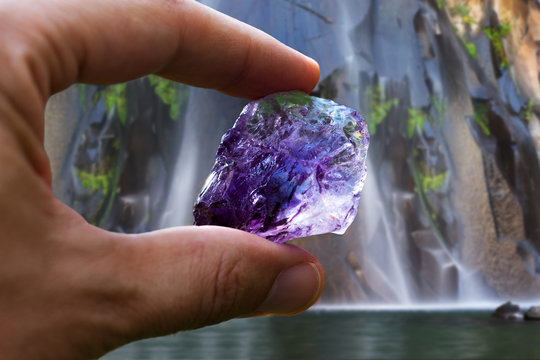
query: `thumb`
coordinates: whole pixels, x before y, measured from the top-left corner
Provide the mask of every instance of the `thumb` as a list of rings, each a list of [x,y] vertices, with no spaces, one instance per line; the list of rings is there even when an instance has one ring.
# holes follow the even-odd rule
[[[232,229],[208,226],[178,228],[131,236],[128,243],[131,248],[129,279],[136,281],[139,295],[136,302],[130,305],[135,309],[135,328],[147,330],[142,336],[153,336],[180,330],[191,329],[220,322],[234,317],[265,314],[291,315],[306,310],[318,299],[323,288],[324,274],[322,267],[316,258],[306,251],[293,245],[276,244],[248,233]]]
[[[183,227],[135,235],[111,233],[88,224],[70,208],[53,199],[45,185],[36,177],[12,175],[3,195],[4,205],[10,204],[14,214],[26,214],[0,217],[0,227],[5,235],[0,245],[0,285],[4,291],[0,293],[0,349],[5,358],[51,359],[55,358],[84,359],[95,357],[131,341],[209,325],[235,317],[265,314],[292,314],[305,310],[315,302],[322,291],[324,276],[321,264],[310,254],[297,246],[277,244],[238,230],[216,227]],[[35,187],[30,186],[33,178]]]

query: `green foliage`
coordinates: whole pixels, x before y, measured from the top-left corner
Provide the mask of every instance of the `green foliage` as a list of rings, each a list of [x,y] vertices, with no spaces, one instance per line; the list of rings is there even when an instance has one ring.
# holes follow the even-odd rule
[[[464,41],[464,45],[465,45],[467,51],[471,57],[476,59],[478,55],[478,53],[475,44],[471,42]]]
[[[292,91],[287,93],[283,96],[277,96],[276,99],[280,106],[282,107],[286,106],[293,107],[297,104],[301,106],[305,106],[309,104],[312,100],[310,96],[304,92],[298,91]]]
[[[148,79],[151,85],[154,89],[155,94],[159,97],[164,104],[169,106],[169,115],[171,119],[176,120],[180,114],[180,110],[181,106],[187,95],[187,92],[180,89],[179,85],[173,81],[153,75],[149,75]]]
[[[440,10],[441,9],[445,6],[445,0],[437,0],[437,6]]]
[[[115,138],[115,140],[113,142],[112,146],[114,150],[119,151],[120,151],[122,142],[121,141],[119,138]]]
[[[440,174],[431,176],[425,174],[419,173],[420,180],[422,187],[423,192],[425,193],[430,190],[432,191],[441,189],[447,177],[448,174],[449,173],[445,172]]]
[[[161,100],[164,104],[169,106],[169,117],[174,120],[178,118],[181,106],[188,94],[187,90],[178,85],[175,82],[153,75],[148,76],[150,84],[153,88],[155,93]],[[98,103],[100,93],[105,103],[107,113],[111,114],[116,111],[122,125],[126,125],[128,108],[126,95],[127,83],[112,85],[106,87],[101,91],[96,91],[92,100],[92,106]],[[78,84],[77,87],[79,91],[80,100],[83,111],[86,111],[87,86],[83,84]]]
[[[370,134],[375,135],[377,127],[387,116],[392,107],[399,104],[399,99],[386,99],[386,95],[380,85],[376,85],[372,87],[367,89],[365,93],[370,111],[366,119],[368,126]]]
[[[80,182],[82,187],[87,190],[91,190],[94,192],[100,189],[105,196],[109,192],[112,175],[112,171],[107,171],[109,172],[99,174],[95,174],[79,169],[75,169],[76,175]]]
[[[466,39],[465,37],[458,34],[458,36],[461,41],[464,45],[466,49],[468,54],[473,58],[476,59],[478,55],[477,49],[474,43],[471,42]],[[454,29],[456,32],[457,34],[457,30],[455,27]]]
[[[471,25],[476,23],[475,19],[474,18],[470,16],[470,11],[468,7],[466,5],[462,4],[455,4],[450,10],[450,11],[453,15],[457,15],[460,16],[463,23]]]
[[[488,136],[491,134],[488,124],[488,107],[486,104],[480,103],[475,103],[474,106],[474,110],[473,119],[479,126],[482,130],[485,135]]]
[[[409,140],[413,137],[415,129],[417,128],[421,130],[423,127],[426,116],[424,112],[423,111],[419,109],[409,108],[408,111],[408,120],[407,133]]]
[[[455,4],[450,10],[450,14],[460,17],[462,23],[472,25],[477,23],[475,19],[470,15],[470,10],[466,5],[462,4]],[[459,32],[456,26],[454,24],[453,28],[459,38],[464,45],[468,54],[473,58],[476,59],[478,55],[478,52],[475,44],[464,37]]]
[[[444,115],[447,109],[447,102],[443,100],[445,99],[441,99],[436,95],[431,96],[432,103],[437,113],[438,125],[441,126],[443,122]]]
[[[417,191],[418,197],[421,207],[429,222],[442,248],[446,248],[447,246],[437,221],[437,214],[433,206],[430,201],[430,198],[425,195],[428,190],[436,190],[441,189],[447,177],[447,172],[432,176],[427,175],[427,170],[424,163],[418,163],[413,159],[412,164],[413,176]],[[413,156],[416,157],[419,153],[414,154],[415,150],[413,150]]]
[[[110,187],[111,190],[108,196],[108,199],[103,213],[100,220],[97,222],[97,226],[102,227],[111,211],[117,192],[114,190],[117,188],[120,176],[122,164],[122,157],[117,155],[114,165],[107,172],[107,176],[109,180],[109,184],[113,184]]]
[[[79,99],[82,111],[86,111],[86,102],[88,85],[80,83],[76,83],[76,87],[79,93]],[[100,95],[99,91],[95,91],[93,94],[91,101],[91,106],[95,106],[98,102],[100,97]]]
[[[503,46],[502,40],[510,34],[512,29],[511,23],[508,21],[504,21],[501,25],[497,26],[487,26],[481,27],[489,39],[497,56],[500,60],[501,67],[506,68],[510,65]]]
[[[526,106],[523,110],[522,112],[523,118],[526,122],[530,122],[532,119],[533,114],[533,110],[535,103],[534,99],[532,96],[527,102]]]
[[[469,8],[466,6],[462,4],[455,4],[450,10],[452,14],[456,15],[456,14],[462,17],[469,16]]]
[[[122,164],[122,156],[117,156],[113,163],[109,162],[106,164],[101,166],[104,170],[95,173],[76,168],[75,173],[81,185],[85,190],[89,190],[93,193],[99,191],[104,195],[100,198],[98,208],[88,220],[91,224],[102,227],[107,219],[112,207],[117,194],[116,189],[118,185]]]
[[[87,88],[85,84],[77,83],[76,86],[77,90],[78,88],[79,95],[79,99],[81,107],[83,111],[86,111],[86,90]]]
[[[119,84],[108,86],[103,90],[103,98],[105,102],[107,113],[111,114],[115,109],[117,113],[119,118],[122,125],[126,125],[127,115],[127,105],[126,92],[127,82]]]

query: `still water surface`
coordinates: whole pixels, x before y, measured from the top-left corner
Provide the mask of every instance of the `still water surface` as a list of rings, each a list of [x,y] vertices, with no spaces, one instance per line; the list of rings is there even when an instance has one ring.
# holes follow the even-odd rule
[[[250,319],[237,319],[211,327],[160,338],[145,340],[128,345],[105,356],[102,360],[132,359],[136,360],[157,359],[163,360],[167,359],[540,359],[540,322],[511,322],[490,318],[490,311],[481,310],[425,311],[338,311],[312,310],[294,317],[269,317]]]

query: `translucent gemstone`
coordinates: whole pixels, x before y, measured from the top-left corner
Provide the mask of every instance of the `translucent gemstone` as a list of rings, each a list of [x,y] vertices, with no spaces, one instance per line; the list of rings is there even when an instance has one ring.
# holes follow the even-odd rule
[[[217,225],[237,228],[260,236],[275,242],[284,242],[294,238],[330,232],[343,234],[356,215],[359,198],[367,172],[366,161],[369,139],[368,129],[365,121],[355,110],[328,100],[310,96],[298,90],[273,94],[248,104],[239,116],[234,125],[223,137],[217,153],[215,164],[195,204],[194,215],[196,225]]]

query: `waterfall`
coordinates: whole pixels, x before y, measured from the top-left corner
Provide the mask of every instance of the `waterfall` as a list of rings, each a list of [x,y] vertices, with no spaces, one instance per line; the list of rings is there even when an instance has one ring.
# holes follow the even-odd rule
[[[320,258],[327,271],[327,283],[321,302],[328,304],[400,304],[477,302],[504,299],[537,299],[540,292],[540,119],[540,82],[527,76],[536,65],[535,19],[540,19],[540,10],[529,3],[506,9],[502,1],[484,5],[472,1],[459,8],[456,1],[403,0],[339,1],[321,0],[231,1],[205,0],[205,4],[259,28],[283,42],[316,59],[321,64],[321,79],[313,94],[359,109],[369,124],[372,135],[367,179],[357,218],[344,236],[330,234],[295,240]],[[91,221],[111,230],[133,232],[192,223],[191,207],[213,163],[220,137],[232,124],[246,102],[208,90],[175,85],[178,101],[176,114],[160,100],[153,82],[142,79],[127,84],[124,96],[128,99],[127,118],[121,121],[118,109],[105,109],[106,87],[73,87],[68,96],[59,96],[50,102],[49,109],[68,104],[62,115],[50,110],[47,121],[62,124],[75,112],[83,121],[66,135],[76,134],[61,161],[51,139],[47,149],[61,165],[55,172],[56,193]],[[84,186],[84,179],[107,176],[109,187],[98,191]],[[508,19],[509,11],[514,11],[512,23]]]

